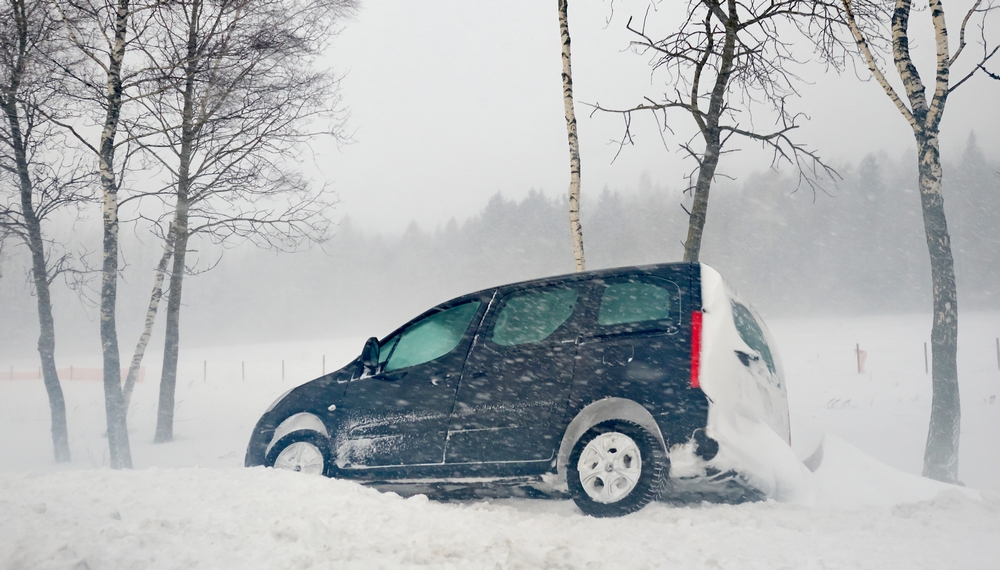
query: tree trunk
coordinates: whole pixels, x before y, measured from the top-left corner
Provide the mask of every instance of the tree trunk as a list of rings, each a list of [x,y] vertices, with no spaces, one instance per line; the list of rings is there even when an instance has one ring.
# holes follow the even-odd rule
[[[684,262],[699,263],[701,242],[706,221],[710,190],[721,152],[721,145],[717,135],[708,143],[700,165],[694,194],[694,198],[689,218],[689,229],[684,248]]]
[[[684,246],[684,262],[699,263],[701,242],[706,221],[710,190],[721,154],[722,142],[719,124],[726,107],[725,98],[734,68],[738,21],[737,3],[733,0],[727,0],[728,18],[723,21],[725,32],[720,64],[711,95],[707,113],[703,116],[698,108],[699,88],[701,74],[708,59],[701,60],[692,86],[690,106],[694,118],[705,141],[705,151],[700,160],[692,207],[689,218],[689,230]],[[712,51],[711,35],[706,55]],[[714,14],[714,10],[709,12],[709,19]],[[712,5],[719,7],[721,3]]]
[[[156,430],[154,437],[154,443],[163,443],[171,441],[173,437],[173,424],[177,370],[179,355],[179,319],[181,303],[182,284],[185,271],[185,260],[188,237],[187,228],[187,206],[186,196],[181,200],[179,195],[177,206],[177,230],[168,295],[164,352],[160,384]]]
[[[183,277],[185,273],[186,253],[189,235],[188,230],[190,178],[190,168],[197,130],[194,124],[195,103],[195,79],[198,63],[198,31],[201,3],[194,1],[189,22],[187,45],[186,77],[182,115],[181,136],[177,182],[177,196],[174,226],[175,240],[172,269],[169,288],[164,352],[160,384],[156,432],[153,441],[159,443],[171,441],[173,436],[173,422],[178,358],[179,354],[179,318],[181,305]]]
[[[143,330],[137,343],[128,372],[123,390],[123,396],[126,409],[129,405],[131,397],[145,351],[149,341],[163,291],[162,287],[168,265],[173,253],[176,222],[170,225],[165,242],[164,251],[157,266]]]
[[[122,103],[122,85],[121,72],[130,9],[128,0],[118,0],[114,28],[114,34],[107,74],[108,84],[106,103],[106,114],[99,146],[99,171],[103,195],[103,251],[102,278],[100,301],[100,330],[103,358],[103,374],[110,460],[110,466],[114,469],[131,468],[132,464],[126,418],[126,410],[121,382],[120,358],[116,327],[116,299],[117,295],[119,222],[118,215],[118,185],[115,172],[115,141]]]
[[[931,335],[932,359],[932,408],[924,458],[923,476],[952,483],[958,482],[958,459],[961,416],[957,364],[958,315],[954,263],[943,203],[942,186],[942,173],[937,132],[918,132],[916,136],[918,149],[919,184],[924,225],[931,265],[933,293],[933,321]]]
[[[2,103],[11,131],[10,142],[13,148],[20,189],[21,208],[26,232],[26,240],[32,259],[32,276],[36,291],[40,332],[38,346],[44,383],[50,404],[51,426],[55,460],[59,462],[69,462],[70,456],[65,401],[57,373],[54,354],[55,350],[55,335],[47,268],[40,222],[33,205],[33,186],[30,178],[28,160],[21,128],[16,99],[12,95]]]
[[[31,187],[26,190],[22,186],[22,205],[27,204],[23,211],[29,236],[29,247],[32,259],[32,276],[36,290],[40,331],[38,344],[44,383],[49,399],[51,419],[51,430],[53,441],[55,460],[59,462],[69,462],[70,458],[65,400],[57,372],[55,360],[55,334],[47,270],[39,221],[31,208]]]
[[[102,156],[100,162],[102,185],[104,190],[103,211],[104,228],[102,277],[100,311],[100,330],[103,358],[103,375],[110,459],[110,465],[113,469],[132,468],[126,418],[126,411],[121,383],[120,359],[116,327],[116,313],[118,241],[117,190],[110,166],[113,155],[110,161]]]
[[[570,226],[574,247],[574,259],[577,272],[585,271],[585,260],[580,212],[581,165],[577,129],[577,122],[575,117],[572,82],[571,57],[570,47],[571,43],[568,22],[568,0],[558,0],[558,5],[562,46],[562,76],[564,105],[570,155],[570,168],[571,178],[569,196],[569,212]]]
[[[100,330],[103,359],[103,375],[110,459],[110,465],[113,469],[132,468],[126,418],[126,411],[121,383],[120,359],[116,327],[116,313],[118,241],[117,190],[110,166],[111,161],[101,156],[101,178],[104,189],[103,212],[104,231],[102,277],[100,311]]]

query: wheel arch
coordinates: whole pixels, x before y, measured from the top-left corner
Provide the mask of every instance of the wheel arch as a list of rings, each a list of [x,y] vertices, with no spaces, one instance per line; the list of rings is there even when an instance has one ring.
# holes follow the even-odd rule
[[[611,420],[625,420],[637,424],[653,434],[666,453],[668,451],[664,438],[659,426],[650,412],[644,407],[635,401],[623,398],[609,397],[591,403],[580,410],[565,430],[559,449],[557,457],[557,485],[561,487],[566,485],[567,464],[574,445],[587,430],[599,423]]]
[[[329,439],[329,433],[328,429],[324,423],[316,414],[309,412],[299,412],[288,417],[281,422],[275,429],[271,438],[264,451],[265,458],[275,443],[279,441],[284,436],[295,431],[304,430],[316,431]]]

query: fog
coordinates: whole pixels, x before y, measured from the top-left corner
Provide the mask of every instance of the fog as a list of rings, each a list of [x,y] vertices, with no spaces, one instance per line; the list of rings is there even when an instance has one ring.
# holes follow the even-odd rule
[[[292,255],[260,250],[250,245],[194,243],[191,257],[194,272],[215,268],[186,280],[181,349],[186,346],[345,335],[383,335],[433,304],[480,287],[572,271],[571,243],[564,205],[569,176],[559,74],[558,35],[555,7],[539,2],[485,4],[453,1],[432,4],[399,1],[367,2],[333,41],[327,58],[344,75],[341,88],[353,142],[339,147],[319,137],[302,154],[302,168],[337,193],[341,202],[328,215],[339,224],[328,242]],[[748,146],[723,157],[709,212],[702,260],[718,268],[766,316],[929,312],[929,270],[916,189],[914,147],[909,129],[876,84],[829,72],[816,62],[802,67],[802,97],[792,103],[809,115],[796,137],[821,153],[845,178],[818,192],[796,188],[789,169],[772,170],[768,154]],[[581,3],[570,8],[574,74],[582,146],[584,239],[590,268],[679,260],[687,227],[685,176],[695,166],[677,150],[684,136],[662,138],[651,119],[635,118],[635,144],[619,152],[621,117],[588,113],[588,102],[625,107],[662,91],[663,78],[649,75],[648,58],[628,51],[627,16],[640,13],[644,3]],[[1000,240],[997,233],[1000,127],[993,84],[976,78],[951,97],[942,132],[946,201],[955,247],[962,310],[996,309]],[[0,263],[0,359],[24,361],[35,357],[37,321],[24,248],[8,242]],[[119,335],[122,351],[128,353],[139,333],[160,245],[145,225],[131,224],[123,229],[123,279],[119,295]],[[99,354],[96,308],[58,281],[55,290],[57,356]],[[100,250],[97,209],[80,222],[63,221],[45,230],[74,250]],[[689,118],[676,116],[676,132],[690,134]],[[918,41],[915,49],[926,58],[930,42]],[[915,15],[913,27],[919,30],[924,13]],[[151,347],[163,341],[157,328]]]
[[[471,216],[433,225],[414,220],[402,234],[380,231],[345,214],[330,241],[299,253],[279,253],[245,245],[227,250],[203,241],[193,245],[192,267],[196,274],[187,281],[182,319],[182,347],[316,338],[382,336],[432,305],[464,293],[502,283],[573,271],[565,198],[530,190],[522,199],[495,193],[483,209]],[[796,187],[795,178],[772,171],[755,172],[741,181],[721,184],[712,197],[702,260],[715,267],[767,317],[799,317],[927,313],[931,302],[929,271],[911,154],[878,153],[838,167],[844,179],[825,193]],[[646,177],[633,189],[585,196],[583,221],[589,269],[680,260],[690,199],[677,188],[656,184]],[[960,303],[963,310],[1000,309],[1000,226],[995,223],[1000,185],[1000,161],[987,159],[972,135],[958,162],[947,163],[946,202],[953,235]],[[135,228],[123,234],[124,271],[119,300],[120,345],[129,351],[139,334],[161,245]],[[26,251],[12,250],[3,263],[1,327],[5,333],[0,356],[21,362],[33,356],[38,322],[26,275]],[[61,283],[55,290],[58,354],[98,358],[97,309]],[[84,220],[59,238],[98,240],[93,220]],[[153,349],[163,338],[154,334]]]
[[[492,286],[574,271],[568,212],[569,172],[556,1],[365,0],[332,36],[324,61],[338,72],[346,139],[317,136],[297,149],[294,168],[337,202],[324,212],[333,229],[322,239],[285,252],[195,235],[188,246],[175,396],[170,397],[174,435],[158,442],[166,299],[125,413],[135,469],[113,469],[114,416],[100,379],[99,299],[102,216],[96,201],[76,215],[61,210],[43,226],[51,260],[69,252],[80,263],[52,283],[57,372],[64,395],[72,462],[52,462],[52,411],[39,368],[39,322],[27,248],[11,236],[0,245],[0,567],[147,568],[266,568],[283,559],[302,567],[609,567],[616,565],[703,567],[851,567],[988,568],[1000,557],[999,409],[996,405],[1000,356],[1000,83],[977,76],[952,95],[941,128],[944,195],[961,311],[957,364],[961,374],[961,487],[921,478],[932,404],[940,408],[927,350],[931,329],[931,279],[911,129],[865,69],[835,73],[802,49],[799,94],[787,101],[802,125],[792,134],[838,171],[815,188],[801,185],[796,172],[753,144],[727,143],[711,192],[700,261],[715,268],[771,325],[766,335],[727,294],[666,330],[615,320],[585,345],[555,336],[540,350],[486,354],[478,337],[499,329],[510,304],[492,305],[483,329],[454,327],[454,345],[407,370],[391,368],[406,341],[389,344],[374,375],[329,374],[358,356],[364,338],[384,336],[439,302]],[[630,52],[626,21],[645,14],[648,0],[570,1],[574,81],[582,159],[582,225],[588,270],[681,261],[692,202],[687,177],[697,165],[682,152],[695,131],[689,116],[672,113],[665,133],[651,116],[635,115],[626,146],[622,116],[591,111],[596,103],[619,109],[662,98],[666,77],[651,73],[649,56]],[[169,220],[172,200],[144,197],[123,207],[116,324],[122,363],[128,362],[141,331],[163,243],[150,220]],[[543,501],[535,491],[586,465],[583,454],[597,441],[635,447],[618,457],[644,486],[640,499],[669,499],[617,520],[591,518],[573,503],[574,478]],[[408,433],[440,435],[433,465],[446,501],[381,492],[341,479],[402,466]],[[501,462],[474,456],[452,462],[453,433],[502,434],[511,425],[548,445],[550,455],[522,461],[520,436],[494,439],[513,452]],[[543,410],[558,433],[532,423],[473,424],[463,394],[471,392],[479,410]],[[697,483],[749,485],[767,500],[739,505],[711,505]],[[926,80],[935,60],[926,9],[911,15],[911,45]],[[122,195],[169,185],[165,171],[123,170]],[[329,479],[268,467],[306,448]],[[511,498],[461,493],[461,484],[501,486],[533,479]],[[683,3],[658,1],[649,16],[652,28],[668,27]],[[537,477],[492,477],[491,464],[556,471]],[[497,380],[495,394],[473,380],[516,369],[521,391]],[[752,105],[740,124],[769,130],[774,113]],[[351,465],[354,442],[360,453],[390,451],[390,462]],[[947,4],[953,31],[973,0]],[[556,391],[551,403],[506,396]],[[441,404],[440,410],[402,409],[424,399]],[[0,192],[14,200],[14,187],[0,176]],[[650,397],[620,391],[641,383]],[[704,291],[723,290],[711,272]],[[530,369],[543,359],[555,375]],[[802,48],[806,39],[781,35]]]
[[[495,3],[447,0],[434,3],[384,0],[368,2],[332,45],[331,59],[345,75],[342,85],[355,143],[338,148],[317,143],[315,162],[340,195],[342,213],[375,230],[400,235],[414,218],[425,228],[474,215],[497,191],[519,201],[533,188],[553,197],[564,195],[569,183],[568,156],[561,86],[558,26],[555,3],[529,0]],[[677,147],[695,131],[692,120],[683,114],[670,115],[676,137],[666,136],[667,149],[651,117],[637,114],[632,125],[635,143],[615,158],[624,127],[620,116],[590,112],[588,103],[620,108],[634,106],[646,95],[657,101],[665,90],[663,75],[651,76],[648,57],[629,52],[630,33],[624,28],[630,16],[641,17],[649,3],[636,0],[608,2],[577,2],[569,6],[574,82],[582,161],[582,194],[596,200],[603,188],[625,192],[637,190],[643,177],[665,187],[683,188],[686,176],[695,166]],[[794,71],[802,77],[801,98],[788,100],[790,107],[809,116],[794,135],[833,164],[859,163],[866,154],[884,151],[894,158],[915,147],[909,127],[875,81],[858,81],[868,73],[864,66],[841,76],[823,66],[807,46],[799,53],[805,64]],[[943,158],[957,162],[973,129],[983,149],[1000,149],[1000,113],[996,111],[997,83],[979,75],[950,96],[941,128]],[[770,155],[751,144],[733,140],[730,146],[743,151],[724,155],[718,171],[739,181],[770,166]],[[925,78],[933,65],[933,39],[927,35],[930,15],[924,10],[911,16],[912,48]],[[770,126],[769,115],[760,109],[746,119],[765,129]],[[649,20],[662,26],[671,3],[661,3]],[[949,4],[949,24],[956,25],[964,2]],[[967,51],[965,66],[953,71],[953,77],[964,75],[976,54]]]

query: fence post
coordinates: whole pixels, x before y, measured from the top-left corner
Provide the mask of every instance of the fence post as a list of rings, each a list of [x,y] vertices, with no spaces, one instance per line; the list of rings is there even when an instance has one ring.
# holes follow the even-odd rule
[[[925,374],[929,374],[929,368],[928,351],[927,344],[928,343],[924,342],[924,346],[925,366]]]

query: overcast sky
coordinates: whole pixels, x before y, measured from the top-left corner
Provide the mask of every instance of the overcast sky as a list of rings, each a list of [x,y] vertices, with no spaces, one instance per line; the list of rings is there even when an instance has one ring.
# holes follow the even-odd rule
[[[569,182],[568,156],[560,77],[561,65],[556,0],[507,0],[500,2],[457,0],[368,0],[333,44],[330,56],[344,76],[342,93],[355,143],[339,148],[321,143],[314,145],[317,165],[340,197],[339,213],[379,231],[400,232],[413,220],[429,230],[455,216],[460,221],[481,209],[496,191],[517,199],[534,187],[552,195],[565,193]],[[595,198],[604,187],[625,191],[636,188],[644,172],[655,183],[681,188],[692,163],[677,152],[677,139],[667,139],[668,151],[649,117],[636,117],[636,146],[628,148],[612,163],[622,131],[621,117],[603,114],[591,116],[585,102],[623,107],[663,93],[662,77],[651,77],[647,57],[628,52],[627,15],[642,12],[646,1],[616,2],[613,19],[609,1],[570,2],[574,82],[582,157],[582,192]],[[884,150],[896,156],[915,146],[908,126],[876,83],[826,72],[819,63],[805,72],[813,84],[800,87],[803,97],[792,104],[811,116],[797,135],[833,163],[857,161],[867,153]],[[1000,84],[981,78],[962,87],[949,100],[942,130],[944,159],[959,156],[971,129],[990,156],[1000,144]],[[750,150],[724,158],[719,170],[738,177],[769,166],[768,156]],[[691,119],[678,114],[671,123],[678,135],[691,136]],[[957,26],[961,16],[955,3],[948,21]],[[915,15],[912,28],[926,28],[923,14]],[[918,38],[917,49],[934,45]]]

